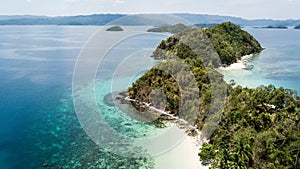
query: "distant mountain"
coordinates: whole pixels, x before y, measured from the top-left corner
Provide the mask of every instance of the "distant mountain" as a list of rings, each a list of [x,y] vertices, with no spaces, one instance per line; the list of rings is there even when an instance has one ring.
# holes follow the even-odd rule
[[[104,25],[124,16],[126,15],[118,14],[95,14],[93,15],[88,15],[68,16],[51,17],[29,16],[24,15],[19,16],[0,16],[0,25]]]
[[[41,16],[19,15],[13,16],[0,15],[0,25],[104,25],[108,24],[117,25],[131,25],[129,26],[138,25],[149,25],[153,26],[170,25],[174,25],[180,23],[186,24],[187,22],[185,20],[174,15],[162,14],[139,14],[135,15],[113,14],[95,14],[91,15],[87,15],[69,16],[49,17]]]
[[[233,23],[240,23],[246,20],[237,17],[225,16],[214,15],[200,14],[190,14],[184,13],[186,14],[180,13],[177,14],[173,14],[175,15],[182,18],[186,19],[188,21],[193,24],[213,24],[222,23],[228,21],[229,21]]]
[[[237,25],[244,26],[267,26],[271,25],[278,26],[293,26],[300,25],[300,20],[279,20],[263,19],[251,20],[245,19],[238,17],[226,16],[199,14],[177,13],[173,14],[139,14],[135,15],[117,14],[97,14],[89,15],[67,16],[51,17],[43,16],[21,15],[0,15],[0,25],[105,25],[111,22],[115,25],[149,25],[153,26],[170,25],[174,25],[180,23],[187,25],[205,26],[209,27],[216,24],[229,21]]]
[[[180,23],[185,25],[189,25],[190,23],[186,20],[183,18],[179,17],[175,15],[169,14],[136,14],[134,15],[128,15],[119,19],[114,21],[113,24],[116,25],[138,25],[157,26],[167,26],[174,25]]]
[[[272,25],[279,26],[291,26],[300,25],[300,19],[296,20],[282,20],[262,19],[258,19],[252,20],[244,19],[239,17],[225,16],[214,15],[200,14],[196,14],[181,13],[177,14],[173,14],[180,17],[181,17],[185,19],[193,24],[199,24],[197,25],[206,24],[215,24],[229,21],[237,25],[244,26],[267,26]]]
[[[0,21],[3,20],[7,20],[22,19],[26,19],[41,18],[47,18],[47,16],[41,16],[27,15],[0,15]]]

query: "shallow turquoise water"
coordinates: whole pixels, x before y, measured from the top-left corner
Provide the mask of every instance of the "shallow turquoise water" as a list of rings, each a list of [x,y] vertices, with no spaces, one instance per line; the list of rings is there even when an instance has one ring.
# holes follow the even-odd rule
[[[76,59],[81,48],[88,39],[99,27],[90,27],[36,26],[32,27],[22,26],[0,27],[0,31],[4,32],[0,38],[0,77],[1,81],[0,100],[0,168],[7,169],[14,168],[18,169],[23,168],[43,168],[43,164],[46,163],[48,168],[54,168],[60,165],[64,168],[134,168],[141,166],[151,168],[153,165],[151,159],[142,158],[138,159],[125,158],[108,152],[95,144],[86,134],[79,123],[73,107],[73,101],[71,88],[73,71]],[[153,127],[153,126],[131,120],[127,117],[118,113],[118,111],[103,105],[102,97],[110,91],[103,88],[103,84],[108,85],[104,80],[100,80],[99,83],[98,99],[100,107],[105,111],[102,112],[108,112],[107,119],[111,125],[122,125],[122,122],[130,123],[127,128],[124,128],[124,132],[136,134],[135,128],[145,129]],[[164,36],[151,36],[135,38],[128,40],[131,52],[140,48],[154,48]],[[102,78],[112,77],[106,72],[102,72]],[[129,46],[119,46],[117,50],[124,50]],[[114,63],[115,58],[107,61]],[[105,70],[109,70],[113,66],[108,66]],[[123,85],[123,90],[127,87]]]
[[[266,49],[258,55],[253,58],[252,63],[255,65],[253,70],[234,70],[226,71],[224,75],[227,81],[234,79],[236,83],[244,86],[253,87],[257,87],[260,85],[266,85],[273,84],[278,87],[282,86],[286,88],[290,88],[299,92],[300,92],[300,55],[299,51],[300,47],[300,31],[291,29],[285,30],[278,30],[246,28],[246,30],[255,36],[262,45]]]

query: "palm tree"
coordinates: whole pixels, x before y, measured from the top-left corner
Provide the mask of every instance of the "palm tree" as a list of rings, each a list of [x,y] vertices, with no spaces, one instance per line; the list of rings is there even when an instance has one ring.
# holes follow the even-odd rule
[[[231,164],[231,155],[229,151],[228,152],[227,148],[223,148],[221,151],[220,156],[217,158],[220,158],[216,160],[219,161],[219,166],[218,164],[217,168],[224,169],[230,169],[231,167],[230,162]]]
[[[245,142],[241,139],[239,139],[236,145],[237,147],[236,146],[236,150],[238,157],[238,161],[236,161],[239,165],[240,166],[245,166],[243,167],[249,168],[252,164],[252,153],[250,152],[251,148],[249,144]]]

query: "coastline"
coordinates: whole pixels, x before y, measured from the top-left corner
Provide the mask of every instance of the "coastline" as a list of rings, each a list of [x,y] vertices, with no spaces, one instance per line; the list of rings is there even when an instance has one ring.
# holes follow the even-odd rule
[[[238,63],[234,63],[226,67],[222,67],[222,66],[217,68],[217,70],[225,71],[228,70],[238,70],[245,69],[247,68],[247,64],[249,64],[249,60],[251,60],[254,56],[254,54],[249,54],[251,55],[246,55],[241,57],[241,59],[236,62]]]
[[[133,102],[143,108],[146,108],[156,112],[160,113],[160,116],[172,126],[176,126],[178,130],[178,135],[183,133],[187,136],[171,150],[154,158],[155,168],[161,169],[165,168],[180,169],[184,168],[195,169],[208,169],[211,165],[203,165],[198,155],[203,144],[209,141],[205,138],[203,136],[196,126],[191,125],[186,121],[174,115],[159,109],[153,107],[150,103],[140,102],[134,99],[129,98],[128,94],[123,93],[122,101],[129,103]],[[247,71],[252,69],[246,69],[249,67],[251,60],[256,54],[251,54],[247,55],[241,57],[237,62],[232,64],[227,67],[220,67],[215,70],[222,72],[230,70],[243,70]]]
[[[184,168],[193,169],[207,169],[210,167],[202,165],[198,155],[199,151],[199,150],[202,146],[203,142],[199,142],[200,139],[201,141],[200,135],[195,136],[191,136],[187,135],[181,142],[172,149],[169,151],[156,157],[154,157],[155,168],[160,169],[170,168],[175,169],[180,169]],[[175,124],[171,122],[170,124],[172,125],[176,125],[178,129],[178,134],[181,134],[185,132],[185,129],[181,129]]]
[[[161,110],[154,107],[147,103],[142,102],[138,102],[139,106],[150,109],[161,114],[161,118],[163,116],[170,126],[176,126],[178,134],[186,134],[185,138],[177,145],[169,151],[154,158],[155,168],[161,169],[165,168],[180,169],[184,168],[195,169],[208,169],[209,165],[206,166],[202,165],[198,155],[202,146],[202,144],[208,142],[202,135],[200,130],[198,130],[196,126],[191,125],[185,120]],[[133,102],[137,103],[137,102],[137,101],[126,96],[122,99],[126,102]]]

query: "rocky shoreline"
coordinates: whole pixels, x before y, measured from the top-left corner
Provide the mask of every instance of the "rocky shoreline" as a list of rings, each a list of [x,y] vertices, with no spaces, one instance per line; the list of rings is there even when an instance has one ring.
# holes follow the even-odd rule
[[[116,96],[116,100],[120,101],[121,104],[130,104],[132,105],[139,110],[145,110],[150,112],[151,113],[155,113],[157,118],[165,122],[170,122],[175,124],[181,129],[185,129],[187,134],[190,136],[194,137],[197,136],[201,136],[201,131],[198,130],[196,126],[189,124],[186,120],[179,118],[179,117],[159,109],[153,106],[149,103],[142,102],[132,99],[128,96],[128,92],[124,91],[125,92],[119,92],[117,98]],[[157,123],[157,121],[153,121],[153,123]]]

